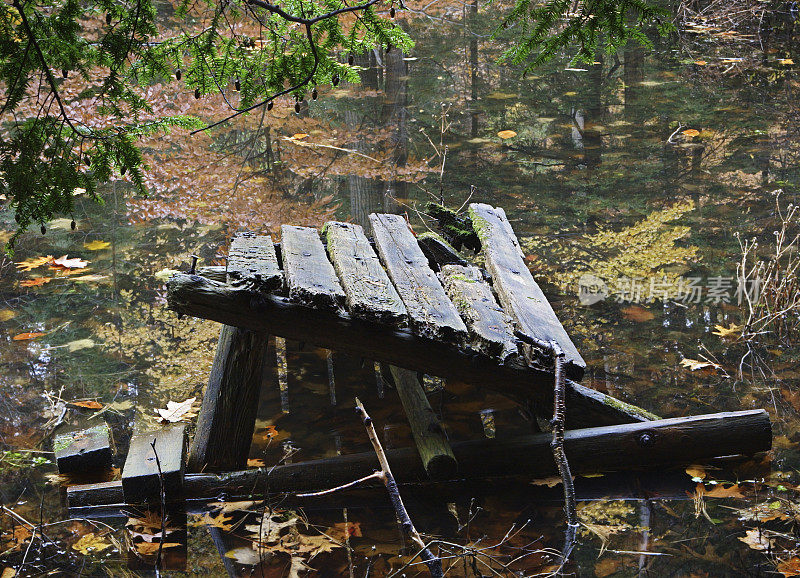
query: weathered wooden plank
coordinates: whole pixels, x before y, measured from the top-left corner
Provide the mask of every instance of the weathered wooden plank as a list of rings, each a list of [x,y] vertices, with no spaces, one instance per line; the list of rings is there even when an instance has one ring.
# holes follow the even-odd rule
[[[448,479],[455,475],[458,469],[458,465],[444,431],[438,419],[431,406],[415,372],[393,366],[389,366],[399,396],[411,428],[417,450],[423,465],[431,480],[439,480]]]
[[[407,318],[406,309],[360,225],[333,221],[326,224],[323,230],[329,255],[346,294],[347,308],[353,316],[396,325],[402,324]]]
[[[488,271],[491,275],[494,289],[506,313],[512,317],[521,332],[544,341],[556,341],[565,353],[565,367],[567,375],[574,379],[581,379],[587,365],[558,319],[542,291],[534,279],[524,260],[518,241],[502,208],[494,208],[485,204],[471,203],[469,209],[472,224],[480,240]]]
[[[565,447],[573,473],[589,473],[693,463],[721,456],[741,455],[746,456],[770,450],[772,442],[772,428],[768,414],[763,410],[748,410],[668,419],[649,422],[573,430],[565,432]],[[212,498],[222,494],[232,497],[256,497],[267,489],[273,495],[283,492],[309,492],[334,487],[370,474],[380,467],[373,451],[305,462],[220,474],[193,474],[186,477],[184,489],[186,498]],[[469,479],[514,477],[543,478],[558,475],[550,447],[552,436],[548,432],[505,439],[481,439],[452,443],[452,450],[459,464],[458,478]],[[415,448],[386,449],[386,455],[398,483],[417,483],[426,479],[426,473]],[[68,487],[69,507],[118,503],[119,494],[114,494],[108,484]]]
[[[282,236],[281,250],[290,299],[301,304],[323,308],[336,308],[344,305],[345,294],[339,282],[333,266],[329,261],[317,230],[313,228],[285,225],[281,226]]]
[[[267,342],[267,333],[260,331],[252,331],[223,324],[219,339],[190,450],[187,468],[191,472],[243,469],[246,465],[253,434],[261,385],[265,366]]]
[[[450,301],[403,217],[398,215],[373,213],[369,217],[377,249],[390,277],[406,307],[412,329],[417,334],[436,339],[449,341],[455,343],[464,343],[468,336],[468,332],[455,307]]]
[[[439,274],[446,291],[451,300],[456,306],[470,332],[472,346],[490,356],[495,357],[504,362],[510,357],[518,353],[517,341],[513,334],[513,327],[510,319],[498,304],[489,285],[478,268],[473,266],[445,265]]]
[[[182,489],[186,451],[185,436],[185,424],[172,424],[159,429],[132,436],[128,453],[122,474],[122,484],[126,503],[159,503],[162,482],[165,494],[170,499],[176,497]]]
[[[525,364],[510,362],[503,364],[478,352],[469,352],[455,345],[415,334],[408,330],[353,318],[338,311],[314,309],[293,303],[280,296],[266,295],[254,300],[252,292],[212,281],[201,276],[177,273],[167,283],[169,307],[176,312],[217,321],[229,325],[260,331],[351,354],[450,379],[487,387],[508,395],[522,403],[532,402],[546,414],[551,415],[553,399],[553,373],[541,367],[529,367]],[[647,411],[567,380],[567,427],[646,421],[657,417]]]
[[[283,284],[283,275],[279,267],[276,253],[270,236],[266,235],[261,236],[245,232],[238,234],[232,239],[227,262],[227,270],[228,282],[237,285],[242,285],[258,291],[271,291],[281,288]]]
[[[53,447],[59,472],[63,474],[72,473],[86,473],[107,468],[111,465],[112,456],[109,427],[103,423],[89,428],[57,435],[54,440]]]

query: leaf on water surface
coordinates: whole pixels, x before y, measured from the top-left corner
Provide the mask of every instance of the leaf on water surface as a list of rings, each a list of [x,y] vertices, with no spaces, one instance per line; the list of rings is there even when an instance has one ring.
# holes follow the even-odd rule
[[[793,59],[789,58],[785,58],[787,59],[782,59],[778,60],[778,63],[784,65],[793,65],[794,63]]]
[[[80,538],[77,542],[72,545],[72,549],[73,549],[84,555],[88,555],[96,552],[100,552],[112,546],[112,544],[104,539],[100,536],[90,532]]]
[[[135,517],[130,517],[126,522],[125,526],[130,529],[143,533],[153,534],[162,532],[162,519],[158,512],[149,510],[142,515]],[[179,529],[170,526],[169,517],[164,524],[164,530],[167,535]]]
[[[29,340],[37,338],[46,335],[46,333],[38,332],[25,332],[27,333],[22,333],[15,335],[12,339],[16,341]]]
[[[787,560],[782,561],[777,565],[776,570],[781,573],[782,573],[785,578],[800,576],[800,557],[794,556]]]
[[[69,402],[69,405],[85,408],[92,409],[100,409],[104,406],[102,404],[96,401],[90,400],[86,400],[88,401],[83,401]]]
[[[158,409],[157,412],[163,421],[174,423],[183,420],[187,420],[198,415],[192,411],[192,404],[196,401],[196,397],[192,397],[180,402],[168,401],[166,409]]]
[[[705,466],[699,465],[689,465],[685,470],[686,474],[687,474],[691,477],[693,481],[700,481],[707,477],[707,472]]]
[[[15,551],[20,550],[24,543],[31,538],[32,533],[27,526],[18,525],[14,527],[13,534],[9,532],[4,534],[5,537],[11,534],[9,539],[5,546],[7,550]]]
[[[154,276],[155,279],[161,282],[167,282],[172,275],[182,272],[175,269],[165,268],[155,273]]]
[[[0,322],[4,322],[9,320],[15,317],[17,313],[12,310],[8,309],[3,309],[1,310],[0,311]]]
[[[746,544],[752,549],[761,551],[771,549],[774,545],[774,540],[767,537],[765,530],[755,529],[746,530],[746,535],[738,538],[738,539]]]
[[[517,134],[516,132],[512,130],[503,130],[499,132],[498,131],[497,136],[500,138],[506,140],[514,137],[518,135]]]
[[[229,502],[211,502],[207,505],[212,509],[217,510],[223,513],[228,513],[236,511],[243,512],[250,512],[254,506],[262,505],[263,501],[231,501]]]
[[[266,465],[264,459],[250,458],[247,461],[247,467],[255,467],[253,468],[263,467]]]
[[[721,325],[715,325],[715,331],[712,332],[712,334],[719,336],[723,338],[732,336],[737,337],[740,335],[743,326],[739,326],[734,324],[735,323],[730,323],[728,328]]]
[[[707,61],[699,60],[695,61],[693,61],[693,64],[700,66],[704,66],[708,64]]]
[[[290,139],[297,140],[301,140],[307,138],[309,135],[305,133],[296,133],[291,136]]]
[[[32,279],[23,280],[19,282],[20,287],[34,287],[43,285],[52,281],[52,277],[40,277]]]
[[[110,242],[98,240],[92,240],[94,241],[84,243],[84,248],[94,251],[100,250],[108,248],[111,244]]]
[[[655,316],[653,312],[643,307],[636,305],[632,305],[621,309],[621,312],[626,319],[640,323],[652,320]]]
[[[11,567],[6,567],[5,569],[4,567],[2,574],[0,574],[0,578],[13,578],[15,577],[17,573],[15,569]]]
[[[49,263],[52,261],[53,257],[51,254],[46,256],[35,257],[16,263],[17,269],[21,271],[29,271]]]
[[[193,527],[199,527],[210,526],[218,528],[224,531],[230,531],[233,527],[233,517],[223,510],[218,513],[213,515],[207,512],[206,512],[199,516],[195,515],[195,519],[187,523],[188,526]]]
[[[363,537],[359,522],[348,522],[347,523],[343,522],[337,523],[330,529],[330,535],[334,538],[344,541],[346,538]]]
[[[79,258],[70,258],[66,255],[64,255],[57,259],[53,259],[52,262],[53,265],[67,269],[84,268],[88,265],[88,261],[84,261]]]
[[[65,345],[70,352],[73,352],[94,347],[96,344],[92,339],[88,338],[76,340],[67,343]]]
[[[680,365],[688,368],[692,371],[706,368],[710,368],[717,369],[721,367],[718,364],[706,361],[701,361],[688,358],[681,359]]]
[[[711,490],[705,490],[704,497],[721,498],[743,498],[745,497],[741,490],[740,486],[738,484],[734,484],[726,488],[721,485],[717,485]]]
[[[531,485],[544,486],[552,488],[562,483],[562,478],[559,476],[553,476],[551,477],[531,480],[529,483]]]
[[[265,552],[263,558],[261,554],[252,548],[248,547],[238,547],[225,553],[225,557],[232,559],[237,563],[250,566],[255,566],[261,563],[265,559],[271,556],[271,553]]]
[[[89,274],[87,275],[83,275],[75,277],[72,277],[72,281],[79,282],[94,282],[109,278],[107,275]]]
[[[764,502],[750,506],[750,507],[737,510],[739,520],[744,521],[764,523],[773,520],[793,520],[796,516],[787,514],[781,507],[783,504],[778,500],[773,502]]]
[[[142,542],[137,542],[139,543],[132,544],[137,553],[141,555],[148,556],[154,555],[158,553],[159,549],[164,549],[180,547],[183,545],[179,543]]]
[[[696,137],[700,135],[700,131],[696,129],[687,129],[683,131],[682,130],[682,134],[687,137]]]

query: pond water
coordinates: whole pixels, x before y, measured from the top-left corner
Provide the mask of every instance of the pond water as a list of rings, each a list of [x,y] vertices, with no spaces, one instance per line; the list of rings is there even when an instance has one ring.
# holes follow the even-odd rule
[[[588,67],[557,60],[521,80],[517,70],[495,64],[504,44],[487,36],[491,13],[458,10],[406,15],[416,46],[409,55],[393,51],[363,59],[364,85],[326,92],[296,117],[285,102],[259,127],[244,122],[207,138],[217,157],[187,145],[166,173],[169,151],[155,150],[150,162],[165,185],[150,199],[132,198],[124,181],[108,186],[103,207],[81,198],[72,231],[69,217],[49,224],[46,236],[29,233],[19,242],[13,262],[66,254],[90,262],[73,275],[40,264],[25,272],[6,258],[0,264],[0,500],[22,517],[49,525],[44,532],[64,549],[28,547],[8,513],[3,516],[2,560],[34,576],[54,569],[91,576],[149,574],[121,542],[126,517],[107,518],[108,527],[68,518],[49,449],[53,432],[107,420],[120,457],[132,432],[157,423],[156,409],[194,396],[201,399],[219,330],[217,323],[177,317],[166,309],[162,269],[186,269],[193,253],[205,264],[222,263],[230,234],[242,228],[277,233],[281,222],[318,226],[330,218],[364,223],[374,210],[406,213],[415,229],[425,229],[424,204],[432,199],[459,208],[471,199],[504,207],[525,249],[531,267],[590,367],[583,383],[667,417],[764,407],[773,419],[775,448],[769,456],[727,469],[698,469],[577,479],[583,525],[569,570],[579,576],[735,576],[789,572],[793,555],[800,373],[791,340],[765,337],[752,349],[720,334],[747,321],[736,277],[742,239],[757,237],[766,251],[780,222],[775,209],[797,201],[797,112],[793,53],[782,43],[671,38],[658,40],[654,52],[634,47]],[[304,460],[370,449],[352,406],[356,394],[364,401],[387,445],[397,447],[412,443],[392,388],[381,396],[372,363],[288,342],[288,401],[282,402],[275,362],[265,378],[252,454],[253,464]],[[552,570],[545,549],[561,548],[563,519],[558,487],[523,483],[507,487],[487,483],[446,498],[414,490],[406,499],[419,530],[481,550],[479,556],[459,558],[448,575],[503,575],[500,559],[525,576]],[[242,552],[249,548],[247,524],[208,532],[208,518],[189,517],[186,574],[281,576],[308,565],[321,575],[386,575],[410,558],[379,489],[369,496],[304,511],[309,527],[348,538],[354,550],[349,561],[343,548],[285,546],[256,568]],[[531,430],[512,402],[498,395],[429,380],[430,398],[454,440],[485,436],[489,416],[497,438]],[[591,304],[577,294],[588,273],[606,283],[608,295]],[[103,546],[81,550],[76,541],[90,531]],[[13,214],[0,211],[0,233],[13,231]],[[249,176],[235,192],[229,188],[240,168]],[[221,559],[214,544],[234,550],[234,558]],[[69,405],[74,401],[98,401],[104,409]],[[335,378],[335,406],[328,379],[329,361]],[[43,335],[29,339],[13,338],[32,331]],[[425,573],[413,564],[404,574]]]

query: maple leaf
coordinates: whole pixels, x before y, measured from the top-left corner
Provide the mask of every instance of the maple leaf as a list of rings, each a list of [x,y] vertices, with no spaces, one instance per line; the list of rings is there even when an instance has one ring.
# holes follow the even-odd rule
[[[63,256],[57,259],[53,259],[52,264],[53,265],[67,269],[84,268],[88,265],[88,261],[84,261],[79,258],[73,258],[69,259],[67,255],[63,255]]]
[[[681,366],[689,368],[692,371],[705,368],[712,368],[717,369],[721,367],[718,364],[706,361],[700,361],[688,358],[685,358],[680,361]]]
[[[221,511],[217,514],[213,515],[206,512],[199,516],[195,516],[196,519],[187,523],[188,526],[193,527],[198,527],[209,526],[219,528],[225,531],[230,531],[233,527],[233,517],[225,511]]]
[[[19,282],[20,287],[34,287],[43,285],[50,282],[53,279],[50,277],[39,277],[33,279],[23,280]]]
[[[716,331],[713,331],[712,334],[719,336],[723,338],[733,336],[738,337],[738,336],[743,328],[743,326],[738,326],[732,323],[730,323],[728,328],[721,325],[715,325]]]
[[[774,540],[767,537],[764,530],[756,529],[751,529],[746,531],[746,535],[738,538],[738,539],[746,544],[751,548],[755,550],[763,550],[772,549],[774,544]]]
[[[101,250],[109,247],[111,244],[110,242],[98,240],[94,240],[90,242],[84,243],[84,248],[94,251]]]
[[[15,335],[12,339],[16,341],[25,340],[29,340],[37,338],[46,335],[46,333],[38,332],[25,332],[27,333],[22,333]]]
[[[784,575],[785,578],[800,576],[800,557],[795,556],[787,560],[782,561],[777,565],[776,570]]]
[[[166,409],[158,409],[157,413],[161,416],[162,420],[172,423],[193,417],[197,414],[191,411],[192,405],[196,400],[196,397],[192,397],[180,402],[168,401]]]
[[[88,555],[95,552],[100,552],[112,546],[112,544],[101,537],[91,532],[80,538],[77,542],[72,545],[72,548],[84,555]]]
[[[53,258],[52,254],[42,257],[36,257],[25,260],[21,262],[17,262],[16,265],[17,269],[21,271],[30,271],[43,265],[50,263]]]

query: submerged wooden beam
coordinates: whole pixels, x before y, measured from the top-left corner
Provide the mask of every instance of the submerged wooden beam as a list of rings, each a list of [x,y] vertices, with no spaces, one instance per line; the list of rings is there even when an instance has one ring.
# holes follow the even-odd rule
[[[565,449],[574,473],[587,474],[608,471],[687,464],[722,456],[742,455],[747,456],[771,449],[772,431],[769,415],[761,409],[668,419],[649,422],[566,431]],[[193,474],[185,477],[183,498],[212,498],[224,494],[230,497],[257,497],[267,487],[272,494],[309,492],[337,486],[374,472],[380,466],[373,451],[312,461],[220,474]],[[550,447],[551,434],[534,434],[511,439],[486,439],[452,443],[453,452],[460,465],[458,477],[468,479],[515,477],[546,478],[557,474]],[[426,480],[426,473],[415,448],[387,449],[387,457],[399,483],[418,483]],[[112,504],[123,496],[115,494],[108,484],[69,487],[67,493],[70,507]]]
[[[191,445],[187,467],[189,472],[233,470],[245,467],[250,449],[258,405],[258,400],[264,372],[268,334],[223,324],[220,334],[194,437]]]
[[[132,437],[128,453],[122,473],[122,485],[126,502],[131,504],[148,503],[159,503],[162,487],[167,499],[171,501],[179,498],[183,486],[186,451],[185,436],[185,424],[170,424],[159,429],[138,434]]]
[[[471,203],[469,209],[472,224],[480,240],[488,271],[491,275],[494,289],[506,313],[514,319],[518,330],[525,334],[546,342],[555,340],[564,352],[567,376],[580,380],[585,370],[586,364],[527,267],[518,241],[502,208],[495,208],[485,204]]]
[[[488,387],[524,403],[529,400],[550,411],[553,398],[553,373],[512,361],[501,364],[495,359],[401,329],[350,317],[344,313],[307,307],[275,295],[256,295],[246,290],[215,282],[197,275],[177,273],[167,283],[169,307],[177,312],[304,342],[323,348],[344,352],[457,381]],[[567,427],[576,427],[645,421],[657,417],[647,411],[568,380],[567,387]]]
[[[435,339],[448,341],[458,344],[466,342],[468,334],[467,329],[454,306],[450,301],[403,217],[391,214],[371,214],[369,217],[378,253],[407,310],[412,329],[415,333]]]
[[[53,447],[58,468],[60,474],[77,473],[86,473],[105,469],[111,466],[112,460],[112,455],[109,429],[106,423],[102,423],[89,428],[57,435],[54,440]]]
[[[440,480],[449,479],[455,475],[458,470],[458,465],[444,431],[429,402],[415,372],[393,366],[389,366],[399,396],[410,425],[417,450],[424,468],[431,480]]]

